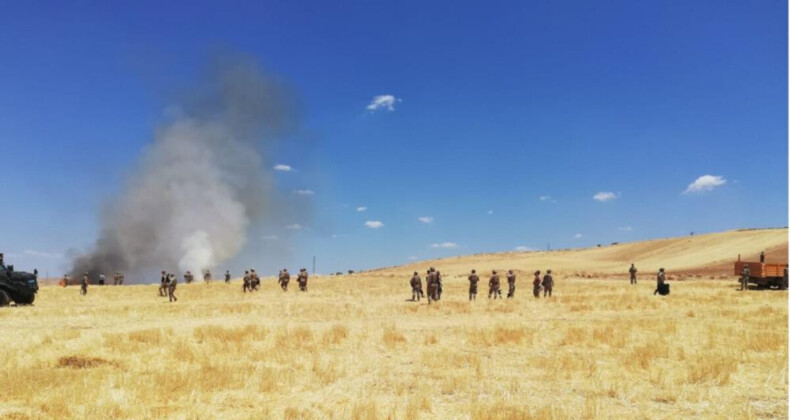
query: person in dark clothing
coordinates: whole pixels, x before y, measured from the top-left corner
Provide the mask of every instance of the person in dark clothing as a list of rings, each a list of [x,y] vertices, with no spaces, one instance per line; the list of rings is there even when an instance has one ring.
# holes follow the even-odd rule
[[[479,281],[479,277],[476,273],[476,270],[473,269],[469,277],[468,276],[469,284],[469,301],[476,300],[477,290]]]
[[[412,291],[412,301],[419,301],[421,297],[421,284],[422,282],[420,277],[416,271],[415,272],[410,280],[410,284]]]
[[[533,285],[533,295],[535,298],[539,298],[540,296],[541,282],[540,271],[536,271],[534,274]]]
[[[662,288],[666,281],[665,271],[664,268],[660,268],[660,269],[657,275],[657,287],[655,291],[654,290],[654,295],[658,293]]]
[[[630,269],[629,267],[630,280],[630,284],[634,285],[637,284],[637,277],[636,275],[638,270],[635,267],[633,263],[632,263]]]
[[[176,288],[177,284],[177,278],[174,274],[170,274],[170,281],[168,287],[168,294],[169,300],[170,302],[174,302],[178,300],[174,293],[175,293]]]
[[[543,278],[542,284],[544,291],[544,297],[551,297],[554,283],[551,269],[548,269],[546,273]]]
[[[509,290],[507,296],[508,299],[513,298],[515,294],[516,287],[515,284],[516,280],[516,276],[513,271],[514,270],[509,270],[506,277],[508,282]]]

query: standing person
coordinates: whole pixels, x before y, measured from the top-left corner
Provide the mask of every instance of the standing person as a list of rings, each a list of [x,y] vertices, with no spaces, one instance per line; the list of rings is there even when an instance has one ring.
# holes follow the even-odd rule
[[[245,272],[243,278],[243,292],[245,293],[249,291],[253,291],[251,290],[250,277],[249,270],[245,270]]]
[[[543,278],[542,285],[544,289],[544,297],[551,297],[554,283],[551,269],[548,269],[546,273]]]
[[[184,279],[186,283],[186,284],[190,284],[194,279],[194,275],[190,272],[188,269],[184,275]]]
[[[437,284],[437,300],[440,300],[443,290],[443,285],[441,273],[437,270],[435,273]]]
[[[226,285],[227,284],[229,284],[231,279],[231,275],[229,271],[230,270],[226,270],[224,277]]]
[[[655,291],[654,290],[654,295],[660,292],[664,285],[666,280],[664,268],[660,268],[658,273],[657,276],[657,287]]]
[[[501,299],[500,279],[498,275],[496,270],[492,270],[492,275],[489,281],[489,299],[493,297],[496,300],[497,296]]]
[[[421,279],[416,270],[410,280],[410,284],[412,291],[412,301],[420,301],[421,295]]]
[[[169,275],[170,279],[168,287],[168,294],[169,300],[170,302],[174,302],[178,300],[174,293],[175,293],[176,288],[177,284],[177,279],[176,275],[172,274]]]
[[[68,286],[70,280],[68,274],[64,274],[64,276],[59,283],[64,288]]]
[[[635,285],[637,284],[637,271],[638,271],[633,263],[632,263],[629,269],[630,279],[630,284]]]
[[[514,297],[516,286],[515,288],[516,277],[513,271],[514,270],[509,270],[507,274],[507,278],[509,289],[507,297],[508,299]]]
[[[100,274],[98,279],[98,283],[100,286],[104,286],[106,278],[104,274]]]
[[[166,296],[167,290],[168,277],[165,271],[161,272],[159,293],[161,297],[162,297]]]
[[[760,263],[765,263],[765,252],[763,251],[761,251],[760,256]]]
[[[437,294],[438,282],[437,284],[435,273],[432,268],[427,271],[426,280],[427,285],[428,303],[431,304],[431,301],[437,300]]]
[[[540,272],[539,270],[534,272],[533,287],[533,294],[535,298],[540,298],[541,280],[540,276]]]
[[[250,269],[250,291],[256,290],[256,292],[259,288],[260,284],[260,279],[255,269]]]
[[[479,277],[476,273],[476,271],[474,268],[468,278],[469,284],[469,300],[471,301],[476,300],[477,291],[478,289]]]
[[[204,281],[207,285],[208,284],[211,282],[212,278],[210,270],[207,269],[204,274]]]
[[[742,268],[741,274],[741,278],[740,280],[741,286],[740,290],[743,291],[747,291],[748,289],[748,281],[750,277],[750,268],[748,264],[744,264]]]
[[[283,269],[281,281],[281,287],[284,292],[287,292],[289,281],[290,283],[290,274],[287,269]]]
[[[80,294],[82,295],[86,295],[87,293],[88,285],[89,283],[88,274],[89,273],[85,272],[82,277]]]
[[[297,280],[299,285],[300,291],[305,292],[307,292],[308,274],[307,270],[304,268],[302,268],[299,275],[298,276]]]

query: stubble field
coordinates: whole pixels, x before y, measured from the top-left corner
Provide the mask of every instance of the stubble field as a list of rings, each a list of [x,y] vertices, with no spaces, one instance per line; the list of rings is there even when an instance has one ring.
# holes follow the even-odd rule
[[[653,276],[641,276],[638,286],[629,286],[627,278],[585,279],[559,269],[555,276],[555,297],[533,299],[528,275],[520,274],[515,300],[487,300],[487,278],[482,280],[477,302],[467,302],[467,279],[460,273],[446,275],[443,301],[432,305],[411,302],[407,276],[365,274],[311,279],[309,293],[299,293],[293,281],[289,293],[281,292],[272,278],[263,279],[261,292],[243,295],[240,282],[179,285],[177,304],[157,296],[157,286],[91,287],[87,296],[81,298],[78,287],[42,286],[35,306],[1,309],[0,418],[102,419],[106,418],[241,419],[589,419],[787,418],[787,292],[772,291],[737,292],[735,279],[674,281],[670,297],[653,296]]]

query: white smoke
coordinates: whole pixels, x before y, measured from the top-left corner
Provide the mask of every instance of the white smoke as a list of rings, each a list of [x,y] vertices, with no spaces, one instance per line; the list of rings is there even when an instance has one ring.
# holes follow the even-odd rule
[[[251,223],[267,215],[276,216],[275,202],[283,202],[274,198],[271,174],[265,170],[261,153],[273,142],[293,127],[294,105],[285,89],[260,73],[254,66],[235,64],[218,71],[210,82],[201,87],[188,103],[170,112],[173,117],[157,131],[154,141],[145,152],[138,167],[132,174],[125,192],[112,202],[102,216],[102,230],[93,251],[75,259],[72,272],[108,273],[119,270],[144,273],[162,269],[199,272],[213,268],[235,256],[244,246]]]

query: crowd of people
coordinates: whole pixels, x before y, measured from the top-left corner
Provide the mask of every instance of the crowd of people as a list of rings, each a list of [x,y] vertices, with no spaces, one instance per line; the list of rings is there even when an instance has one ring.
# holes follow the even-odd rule
[[[418,272],[414,272],[410,280],[413,301],[417,302],[424,298],[428,299],[428,304],[441,300],[443,289],[442,273],[431,266],[426,273],[425,282],[427,286],[427,295],[423,288],[423,281]],[[544,298],[550,298],[555,285],[551,269],[542,275],[540,270],[534,271],[532,283],[534,298],[540,298],[542,293]],[[162,271],[159,290],[159,296],[169,298],[170,302],[175,302],[179,299],[175,295],[178,280],[175,274]],[[249,269],[244,272],[242,288],[244,293],[260,290],[261,279],[254,269]],[[489,280],[488,299],[502,299],[501,281],[497,270],[492,270]],[[469,301],[475,301],[478,293],[478,285],[481,279],[473,268],[467,278],[469,285]],[[657,277],[657,285],[654,294],[669,295],[669,286],[666,282],[666,276],[664,268],[660,268]],[[508,285],[508,292],[506,297],[510,299],[515,297],[516,287],[516,275],[513,269],[507,271],[506,278]],[[281,269],[278,275],[278,284],[284,292],[287,292],[291,276],[287,269]],[[309,275],[307,269],[301,268],[297,276],[297,281],[300,291],[307,292],[307,288]],[[84,273],[80,285],[80,294],[86,296],[90,282],[88,273]],[[637,285],[637,269],[632,263],[628,270],[631,285]],[[116,272],[113,277],[113,285],[123,285],[124,277],[123,272]],[[184,275],[184,281],[188,284],[194,282],[194,276],[188,269]],[[210,271],[206,269],[203,273],[204,283],[209,284],[212,278]],[[231,284],[231,272],[227,269],[223,276],[226,284]],[[65,275],[60,283],[64,287],[70,283],[69,275]],[[98,277],[99,285],[105,285],[105,276],[101,273]],[[750,273],[746,272],[744,277],[748,279]],[[748,266],[743,269],[748,270]]]
[[[418,272],[414,272],[410,280],[412,295],[412,301],[416,302],[427,297],[429,305],[432,301],[440,301],[443,287],[441,273],[431,266],[427,271],[425,280],[427,284],[427,296],[423,290],[423,282]],[[534,298],[540,298],[542,293],[544,298],[551,298],[555,283],[550,268],[542,276],[540,270],[533,272],[533,294]],[[501,281],[497,270],[492,270],[488,285],[489,286],[488,299],[502,299]],[[469,288],[469,301],[475,301],[478,293],[478,285],[481,280],[474,268],[468,276]],[[661,268],[657,274],[657,285],[654,294],[669,295],[669,286],[666,282],[665,268]],[[507,271],[506,278],[508,285],[507,299],[515,298],[516,284],[516,275],[512,269]],[[633,262],[628,271],[631,286],[637,284],[637,270]]]

